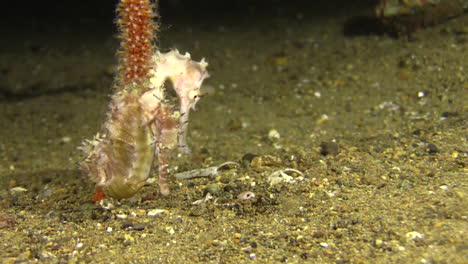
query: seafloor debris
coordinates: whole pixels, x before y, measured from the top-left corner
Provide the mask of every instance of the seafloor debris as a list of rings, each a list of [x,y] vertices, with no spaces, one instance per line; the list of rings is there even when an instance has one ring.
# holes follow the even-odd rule
[[[203,203],[205,203],[210,200],[213,200],[213,196],[209,193],[207,193],[204,198],[197,200],[192,203],[192,205],[199,205]]]
[[[240,201],[246,201],[251,200],[256,198],[255,194],[251,191],[245,191],[241,193],[237,196],[237,199]]]
[[[290,183],[294,183],[297,179],[303,179],[304,175],[302,172],[295,169],[289,168],[285,168],[287,169],[282,169],[274,172],[268,176],[268,180],[271,186],[282,182]],[[300,174],[300,178],[296,178],[290,175],[288,175],[292,173]]]
[[[399,35],[409,35],[414,32],[423,27],[430,26],[447,20],[448,19],[459,15],[466,11],[468,7],[468,0],[380,0],[375,10],[377,17],[394,32]]]
[[[238,166],[238,163],[232,162],[225,162],[221,164],[220,165],[211,167],[192,170],[178,173],[175,174],[176,179],[187,179],[199,177],[213,177],[218,175],[218,171],[221,169],[230,168],[237,166]]]

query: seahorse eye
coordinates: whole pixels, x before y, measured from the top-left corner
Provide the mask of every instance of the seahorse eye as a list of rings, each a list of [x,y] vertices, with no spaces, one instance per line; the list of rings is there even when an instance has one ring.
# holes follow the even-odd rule
[[[192,98],[190,99],[195,100],[201,96],[195,91],[191,91],[189,94],[189,98]]]

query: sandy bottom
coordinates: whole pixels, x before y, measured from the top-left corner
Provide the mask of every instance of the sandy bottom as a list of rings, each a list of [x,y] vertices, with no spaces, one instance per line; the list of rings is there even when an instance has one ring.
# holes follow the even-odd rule
[[[221,170],[216,177],[172,181],[170,197],[161,197],[156,183],[147,185],[134,198],[118,202],[108,200],[103,207],[92,203],[94,187],[76,168],[81,155],[76,146],[97,132],[104,118],[111,91],[116,47],[111,17],[98,33],[87,31],[95,22],[87,20],[67,31],[31,32],[28,39],[11,36],[11,47],[35,47],[31,52],[54,66],[67,64],[64,82],[72,82],[63,89],[47,89],[60,82],[49,78],[37,82],[26,72],[16,80],[35,85],[25,92],[6,92],[0,98],[0,258],[2,263],[158,263],[383,263],[468,263],[467,178],[468,145],[467,141],[468,63],[468,16],[462,16],[416,33],[408,40],[368,31],[353,22],[358,17],[372,14],[371,4],[353,10],[345,6],[333,7],[267,8],[260,3],[234,10],[232,16],[198,15],[198,11],[178,17],[172,6],[162,10],[163,22],[160,44],[165,50],[176,47],[181,51],[190,51],[194,59],[207,58],[211,76],[204,88],[207,94],[192,113],[189,134],[190,155],[174,155],[171,165],[173,173],[213,166],[229,161],[238,162],[238,167]],[[236,199],[244,191],[252,191],[257,198],[244,202]],[[12,68],[22,63],[22,51],[9,61]],[[208,192],[213,198],[196,205],[192,203],[205,197]],[[360,30],[343,30],[350,23]],[[47,37],[49,42],[43,50],[41,44]]]

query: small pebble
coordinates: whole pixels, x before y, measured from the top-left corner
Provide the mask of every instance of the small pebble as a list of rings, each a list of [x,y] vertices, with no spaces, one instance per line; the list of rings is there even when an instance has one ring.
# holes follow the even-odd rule
[[[147,179],[146,182],[146,183],[151,184],[155,183],[157,180],[155,177],[151,177]]]
[[[279,139],[280,137],[280,133],[275,129],[271,129],[268,133],[268,139],[272,141],[275,141]]]
[[[99,201],[99,206],[100,204],[101,208],[108,210],[112,210],[111,209],[115,208],[115,207],[111,200],[109,199],[103,199]]]
[[[171,234],[169,235],[174,235],[175,233],[175,231],[173,227],[169,226],[168,225],[165,229],[167,233]]]
[[[130,230],[133,229],[133,225],[134,226],[132,222],[126,221],[122,223],[122,229]]]
[[[246,253],[249,253],[253,251],[253,248],[249,247],[244,247],[246,248],[242,248],[241,250]]]
[[[258,157],[258,155],[250,153],[247,153],[243,155],[241,159],[242,161],[242,165],[245,167],[249,167],[250,165],[250,164],[255,157]]]
[[[138,223],[133,225],[133,230],[140,231],[144,230],[145,229],[147,225],[144,223]]]
[[[13,195],[18,195],[16,194],[27,192],[28,190],[26,188],[18,186],[19,187],[14,187],[10,189],[10,193]]]
[[[427,152],[430,154],[434,154],[439,152],[439,151],[436,145],[432,143],[429,143],[427,146]]]
[[[215,194],[219,193],[221,189],[222,188],[218,185],[220,184],[212,183],[210,184],[209,184],[205,187],[204,191],[204,195],[206,195],[206,193]]]
[[[44,189],[43,195],[44,197],[48,197],[52,195],[52,189],[46,189],[45,191]]]
[[[71,142],[72,138],[71,140],[71,137],[67,136],[63,137],[62,137],[60,141],[60,142],[65,144]]]
[[[257,172],[262,172],[267,170],[271,168],[272,167],[280,166],[282,164],[282,160],[279,158],[274,156],[267,155],[263,156],[257,156],[253,158],[249,166]]]
[[[441,114],[441,118],[445,119],[453,117],[456,117],[460,115],[456,112],[444,112],[442,113]]]
[[[130,245],[135,243],[135,238],[134,238],[130,235],[129,234],[125,234],[124,237],[124,241],[122,242],[126,245]]]
[[[324,114],[322,114],[320,118],[315,121],[316,126],[317,125],[321,125],[328,122],[330,118],[329,117],[328,115]]]
[[[142,198],[142,202],[153,200],[155,199],[155,195],[151,193],[149,194],[148,194],[143,197]]]
[[[380,239],[376,239],[375,241],[375,245],[378,247],[382,246],[383,244],[383,240]]]
[[[222,247],[226,247],[227,245],[227,241],[225,240],[221,241],[216,239],[214,240],[213,240],[212,244],[216,246]]]
[[[406,235],[405,235],[408,241],[412,240],[416,240],[421,239],[425,236],[424,235],[418,232],[414,231],[406,233]]]
[[[124,214],[117,214],[116,217],[118,219],[126,219],[128,216]]]
[[[239,119],[233,119],[228,122],[227,127],[229,131],[237,131],[243,128],[242,123],[243,122]]]
[[[320,246],[323,248],[329,248],[330,247],[328,243],[322,242],[321,241]]]
[[[338,154],[339,150],[339,146],[336,142],[330,141],[326,142],[322,142],[320,146],[320,153],[325,156],[330,155],[334,156]]]
[[[147,215],[153,217],[151,216],[155,216],[161,214],[165,212],[165,210],[161,209],[155,209],[148,211]]]

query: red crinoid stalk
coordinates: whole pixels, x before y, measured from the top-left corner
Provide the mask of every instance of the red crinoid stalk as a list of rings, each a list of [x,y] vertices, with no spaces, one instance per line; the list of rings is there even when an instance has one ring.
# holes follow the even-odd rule
[[[156,37],[157,25],[154,21],[155,17],[155,5],[149,0],[121,0],[117,8],[117,12],[118,16],[117,23],[120,33],[118,37],[120,40],[120,48],[118,52],[119,58],[119,62],[117,82],[117,87],[122,88],[127,84],[140,83],[142,79],[147,78],[149,71],[152,66],[152,59],[155,49],[154,41]]]

